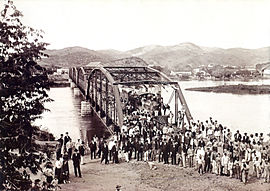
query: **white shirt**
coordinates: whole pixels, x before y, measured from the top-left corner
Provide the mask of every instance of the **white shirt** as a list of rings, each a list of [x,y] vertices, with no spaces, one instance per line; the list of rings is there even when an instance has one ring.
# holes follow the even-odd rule
[[[55,167],[59,169],[61,168],[63,163],[62,164],[61,158],[59,161],[58,159],[55,163]]]
[[[127,132],[127,126],[125,125],[123,125],[121,129],[122,129],[122,132]]]
[[[66,145],[67,149],[72,148],[72,144],[69,140]]]
[[[114,145],[114,142],[112,141],[110,141],[108,145],[108,149],[111,150]]]
[[[209,134],[207,135],[212,135],[213,133],[212,129],[210,129],[212,128],[208,129],[207,133]]]
[[[229,157],[224,155],[223,154],[221,161],[222,166],[224,166],[228,164],[229,162]]]
[[[197,151],[197,160],[199,160],[199,155],[200,157],[200,154],[203,159],[205,155],[205,152],[203,148],[199,149]]]
[[[79,146],[82,144],[79,142],[77,142],[75,146],[76,149],[79,150]]]

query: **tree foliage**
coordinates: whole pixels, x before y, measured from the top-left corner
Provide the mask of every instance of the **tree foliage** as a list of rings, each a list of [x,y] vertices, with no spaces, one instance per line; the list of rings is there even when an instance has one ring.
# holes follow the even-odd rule
[[[45,102],[51,101],[46,92],[49,88],[48,79],[45,69],[38,65],[38,61],[43,57],[48,56],[43,53],[47,44],[42,41],[42,32],[26,26],[21,21],[22,13],[16,9],[12,1],[8,0],[1,6],[2,8],[0,18],[0,141],[0,154],[2,171],[6,179],[22,190],[28,187],[22,184],[23,178],[22,170],[29,168],[34,173],[38,172],[40,159],[35,153],[35,149],[32,143],[32,137],[39,129],[32,125],[34,120],[40,117],[45,108],[43,107]]]

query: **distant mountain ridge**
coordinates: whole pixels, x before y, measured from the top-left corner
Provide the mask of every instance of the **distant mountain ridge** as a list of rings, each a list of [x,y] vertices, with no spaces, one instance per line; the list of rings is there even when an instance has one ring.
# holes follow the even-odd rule
[[[80,66],[86,65],[90,62],[107,62],[116,58],[109,55],[103,54],[104,53],[100,52],[77,46],[78,47],[70,47],[62,49],[47,50],[44,52],[50,56],[47,58],[43,58],[41,62],[40,63],[41,65],[50,67],[51,66],[67,67]]]
[[[56,50],[48,50],[44,52],[51,56],[42,60],[41,64],[48,66],[53,65],[65,67],[69,67],[83,65],[96,61],[101,62],[105,62],[133,56],[141,58],[149,64],[163,66],[173,70],[180,70],[188,66],[193,67],[197,67],[203,65],[210,65],[241,66],[239,67],[250,66],[255,67],[256,64],[264,63],[270,61],[270,47],[255,49],[233,48],[227,49],[198,46],[192,43],[181,43],[176,45],[170,46],[153,45],[141,47],[126,51],[120,51],[111,49],[105,50],[92,50],[80,47],[72,47]]]

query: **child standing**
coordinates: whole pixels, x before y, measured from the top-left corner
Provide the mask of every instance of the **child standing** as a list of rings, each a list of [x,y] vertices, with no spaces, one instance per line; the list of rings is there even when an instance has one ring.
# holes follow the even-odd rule
[[[217,166],[216,159],[217,155],[216,157],[216,152],[214,152],[216,151],[212,152],[211,160],[212,164],[211,162],[212,168],[212,172],[213,174],[217,174]]]
[[[258,157],[257,156],[254,163],[254,167],[256,175],[257,178],[260,179],[261,173],[261,167],[260,162]]]
[[[243,158],[242,163],[241,170],[242,176],[242,180],[244,184],[246,184],[248,179],[249,167],[248,163],[246,163],[246,162]]]
[[[216,158],[217,171],[217,175],[221,175],[221,159],[220,154],[219,152]]]
[[[233,176],[233,159],[231,158],[228,164],[228,169],[230,178],[234,177]]]
[[[201,176],[203,173],[203,160],[201,155],[199,155],[198,162],[198,172]]]
[[[241,176],[240,175],[241,171],[240,166],[238,161],[236,160],[234,164],[235,173],[234,171],[235,177],[236,179],[240,179]]]

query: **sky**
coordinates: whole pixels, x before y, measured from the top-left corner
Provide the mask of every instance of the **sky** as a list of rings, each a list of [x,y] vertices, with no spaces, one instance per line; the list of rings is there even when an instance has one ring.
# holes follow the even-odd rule
[[[159,0],[13,0],[15,5],[24,14],[23,23],[36,29],[41,29],[45,32],[44,37],[44,41],[50,43],[48,48],[53,49],[57,49],[74,46],[80,46],[95,50],[106,49],[114,49],[123,51],[147,45],[174,45],[185,42],[190,42],[201,46],[227,48],[239,47],[252,49],[270,46],[270,0]]]

